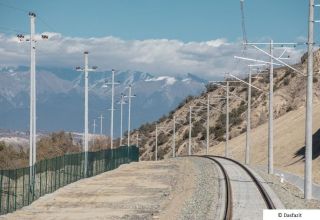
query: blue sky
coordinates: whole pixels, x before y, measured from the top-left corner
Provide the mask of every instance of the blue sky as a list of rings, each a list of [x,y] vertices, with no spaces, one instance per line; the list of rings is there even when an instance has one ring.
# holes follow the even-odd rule
[[[157,75],[182,75],[188,73],[197,74],[201,77],[208,79],[222,75],[226,72],[243,73],[248,63],[241,62],[239,66],[235,64],[234,55],[241,55],[241,43],[242,37],[240,4],[239,0],[85,0],[0,0],[0,62],[0,66],[16,65],[29,65],[29,52],[28,44],[18,44],[15,35],[20,32],[29,33],[29,19],[27,14],[29,10],[37,12],[36,25],[36,33],[51,32],[48,42],[38,42],[37,49],[37,65],[42,66],[60,66],[72,68],[81,65],[83,50],[89,50],[91,60],[102,69],[136,70],[148,72]],[[293,42],[306,40],[308,13],[308,1],[302,0],[245,0],[245,12],[248,41],[266,41],[272,38],[277,42]],[[306,47],[287,51],[294,62],[298,61]],[[261,56],[255,51],[247,51],[250,56],[257,57]],[[318,35],[320,27],[317,24],[315,37]],[[316,18],[320,18],[320,10],[316,10]],[[260,59],[269,59],[265,57]]]
[[[92,37],[113,36],[128,40],[138,39],[140,40],[153,38],[154,39],[164,38],[169,39],[176,39],[184,41],[204,41],[219,38],[225,38],[232,42],[242,37],[241,36],[240,5],[239,0],[66,0],[0,0],[0,3],[11,5],[15,7],[27,10],[33,10],[49,25],[47,26],[39,20],[37,26],[38,31],[52,31],[61,33],[66,36],[81,37]],[[266,37],[271,37],[279,41],[293,41],[298,37],[306,35],[308,6],[308,2],[303,0],[245,0],[245,9],[248,38],[253,41]],[[28,30],[28,20],[26,14],[22,11],[16,10],[0,5],[0,26],[26,31]]]

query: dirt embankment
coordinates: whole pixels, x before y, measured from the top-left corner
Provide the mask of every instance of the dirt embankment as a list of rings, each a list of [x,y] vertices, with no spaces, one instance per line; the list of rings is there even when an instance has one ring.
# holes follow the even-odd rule
[[[4,219],[28,219],[32,220],[41,219],[125,219],[167,219],[168,215],[172,219],[177,219],[185,203],[193,194],[195,186],[194,171],[195,167],[192,161],[185,158],[170,160],[155,162],[146,162],[132,163],[128,165],[123,165],[118,169],[90,178],[81,180],[62,188],[51,194],[46,195],[33,203],[29,206],[10,214],[0,217]]]
[[[279,118],[274,120],[274,166],[279,169],[296,174],[303,177],[304,173],[304,163],[305,129],[305,108],[301,106],[298,110],[292,111]],[[268,135],[268,123],[266,123],[252,130],[251,135],[250,164],[253,165],[267,165]],[[313,143],[314,141],[313,150],[313,182],[320,184],[320,173],[318,168],[320,165],[320,148],[318,144],[320,139],[320,102],[315,102],[313,108]],[[240,161],[244,162],[245,153],[246,133],[234,138],[229,141],[229,148],[230,156]],[[210,153],[213,154],[224,155],[225,142],[219,144],[210,148]]]

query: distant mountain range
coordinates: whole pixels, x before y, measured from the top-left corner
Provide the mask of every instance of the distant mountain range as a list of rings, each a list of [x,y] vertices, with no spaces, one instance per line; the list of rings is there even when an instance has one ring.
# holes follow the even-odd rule
[[[39,67],[37,70],[37,130],[43,132],[48,132],[57,130],[61,130],[81,132],[83,130],[84,98],[84,81],[83,74],[74,70],[65,68],[53,68]],[[197,76],[190,74],[178,77],[164,76],[158,76],[156,77],[151,74],[137,71],[118,71],[114,79],[120,83],[115,86],[115,97],[118,102],[121,93],[127,93],[126,88],[129,84],[133,84],[133,93],[138,96],[132,100],[132,127],[135,128],[146,122],[154,120],[174,109],[187,95],[199,95],[204,89],[207,81]],[[29,86],[30,80],[28,67],[21,66],[17,67],[0,67],[0,128],[24,131],[28,131],[29,121]],[[97,117],[102,113],[105,118],[103,125],[103,133],[109,133],[110,123],[110,113],[108,110],[111,106],[111,87],[102,88],[106,81],[111,81],[111,71],[103,72],[91,72],[89,75],[89,109],[90,129],[92,132],[93,126],[93,120],[96,119],[97,126],[96,131],[100,131],[100,122]],[[115,112],[115,133],[119,136],[120,110]],[[124,107],[124,131],[127,127],[127,104]],[[117,109],[119,110],[120,106],[116,105]]]

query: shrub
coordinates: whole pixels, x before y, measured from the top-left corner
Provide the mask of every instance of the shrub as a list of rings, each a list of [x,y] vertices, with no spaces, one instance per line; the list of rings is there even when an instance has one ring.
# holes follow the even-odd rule
[[[164,122],[167,118],[166,114],[165,116],[164,114],[157,122],[159,123]]]
[[[224,114],[223,112],[221,115],[220,113],[218,120],[217,119],[217,124],[222,124],[220,125],[225,126],[226,116],[225,112]]]
[[[297,74],[297,72],[296,71],[292,71],[291,76],[291,77],[295,77]]]
[[[255,97],[259,95],[259,94],[258,90],[254,89],[252,89],[251,92],[251,97]]]
[[[176,111],[172,110],[169,112],[169,115],[173,115],[175,112]]]
[[[138,130],[143,133],[146,134],[152,132],[155,128],[155,124],[146,123],[146,124],[141,125]]]
[[[194,96],[190,95],[186,97],[184,101],[185,103],[186,104],[192,100],[193,98],[194,100]]]
[[[209,134],[210,134],[214,133],[215,129],[215,127],[209,127]]]
[[[286,112],[289,112],[293,110],[292,106],[288,106],[286,110]]]
[[[209,83],[205,85],[207,93],[208,92],[212,92],[218,89],[218,86],[214,84],[210,83]]]
[[[285,86],[289,85],[289,81],[290,82],[288,78],[285,78],[283,82],[283,83]]]
[[[260,83],[264,83],[265,82],[264,78],[259,78],[258,82]]]
[[[308,55],[307,51],[306,54],[305,52],[301,58],[301,63],[303,63],[307,60],[308,56]]]
[[[240,115],[241,114],[247,110],[247,106],[245,101],[242,100],[239,107],[238,107],[237,111]]]
[[[189,137],[189,129],[185,130],[185,131],[183,135],[183,140],[187,140]]]
[[[179,103],[176,109],[177,110],[181,109],[184,105],[185,104],[184,101],[180,103]]]
[[[37,143],[37,155],[39,159],[43,159],[50,158],[63,155],[63,154],[75,152],[79,152],[80,150],[80,146],[73,143],[73,139],[71,133],[67,133],[63,131],[59,131],[61,132],[54,132],[49,135],[45,137],[42,137]]]
[[[219,124],[217,124],[214,130],[214,134],[217,139],[221,140],[221,138],[223,139],[224,134],[225,136],[226,130],[225,125]]]
[[[4,141],[1,141],[0,144],[0,151],[4,150],[6,147],[6,145]]]
[[[163,148],[158,148],[158,159],[161,159],[159,160],[164,159],[164,156],[166,152],[165,151]]]
[[[163,133],[160,133],[158,136],[158,145],[162,145],[168,141],[169,140],[168,136]]]
[[[201,121],[198,121],[194,123],[192,127],[192,129],[191,136],[194,137],[195,137],[204,130],[204,129],[203,125]]]
[[[184,125],[186,125],[190,123],[189,120],[190,122],[190,116],[189,118],[190,114],[190,113],[189,110],[185,118]],[[191,118],[191,121],[192,123],[196,121],[195,120],[194,113]]]
[[[224,137],[221,136],[216,139],[218,141],[224,141],[225,140]]]
[[[247,89],[246,87],[241,87],[239,91],[239,93],[242,93],[248,90]]]
[[[205,140],[207,135],[207,130],[206,129],[202,129],[201,134],[200,140]]]
[[[190,95],[188,96],[181,102],[180,102],[175,110],[181,109],[183,106],[193,99],[194,99],[194,96]]]
[[[277,78],[278,77],[278,73],[276,72],[274,72],[274,78]]]
[[[314,77],[313,78],[313,83],[317,83],[318,82],[318,78]]]
[[[176,133],[183,125],[179,123],[175,125]]]
[[[294,72],[292,69],[288,68],[285,73],[283,78],[285,78],[290,75]]]
[[[241,117],[239,116],[241,115],[240,111],[237,110],[239,109],[233,109],[229,114],[230,125],[233,126],[235,126],[241,123],[242,121]]]

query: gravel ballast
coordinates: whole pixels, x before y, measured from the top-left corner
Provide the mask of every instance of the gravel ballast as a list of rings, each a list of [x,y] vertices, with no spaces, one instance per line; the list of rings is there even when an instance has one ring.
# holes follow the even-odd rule
[[[220,194],[219,187],[219,178],[216,165],[208,159],[194,157],[196,158],[190,158],[194,164],[196,172],[195,173],[195,178],[196,182],[194,191],[192,196],[185,204],[180,213],[179,220],[194,219],[200,220],[211,219],[215,219],[219,214],[219,208],[218,203]]]
[[[254,168],[254,169],[267,183],[274,191],[287,209],[319,209],[320,207],[320,201],[318,200],[310,200],[308,201],[304,200],[304,196],[302,191],[297,187],[285,181],[282,184],[280,181],[280,176],[270,175],[258,168]]]

